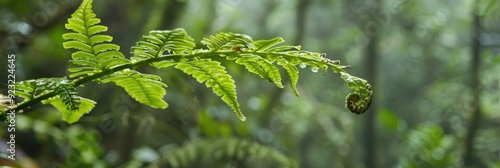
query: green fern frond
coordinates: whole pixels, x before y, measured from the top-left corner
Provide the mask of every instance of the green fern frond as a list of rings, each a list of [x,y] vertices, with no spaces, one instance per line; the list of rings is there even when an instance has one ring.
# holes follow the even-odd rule
[[[268,40],[260,40],[253,42],[253,46],[254,45],[252,50],[255,51],[265,51],[278,44],[285,42],[285,40],[284,39],[280,37],[278,37]]]
[[[121,87],[125,89],[127,93],[137,101],[141,103],[149,106],[154,108],[163,109],[167,108],[168,104],[162,99],[166,93],[166,89],[167,85],[161,82],[161,78],[158,75],[142,74],[136,71],[130,70],[115,73],[112,77],[102,80],[103,83],[112,82]]]
[[[346,98],[345,107],[355,114],[361,114],[365,112],[369,107],[371,105],[373,93],[371,89],[371,85],[365,80],[355,76],[342,72],[341,73],[341,77],[347,84],[347,86],[355,91],[354,93],[350,93]]]
[[[267,80],[270,82],[274,83],[277,87],[281,88],[285,88],[281,82],[281,77],[279,69],[274,65],[273,64],[257,55],[249,54],[242,54],[241,53],[240,58],[236,59],[236,63],[244,66],[248,71],[253,73],[256,74],[262,78]]]
[[[297,85],[299,78],[299,73],[298,68],[294,65],[290,63],[286,60],[284,59],[282,59],[277,61],[277,64],[280,65],[285,69],[289,76],[290,80],[290,84],[292,89],[296,95],[297,96],[299,96],[300,95],[298,89],[297,90]]]
[[[51,103],[50,104],[54,106],[57,110],[61,112],[62,117],[63,121],[65,121],[70,124],[71,124],[78,121],[84,114],[88,114],[94,107],[96,103],[95,101],[88,99],[80,97],[78,97],[80,100],[79,108],[75,110],[70,110],[65,102],[64,98],[56,97],[58,98],[47,99],[49,100],[42,101],[42,103],[47,104]]]
[[[130,59],[135,62],[146,59],[159,57],[166,52],[169,54],[180,54],[191,51],[195,46],[194,40],[188,35],[184,29],[179,28],[172,30],[154,30],[149,32],[149,35],[143,36],[143,40],[136,43],[136,45],[131,48],[133,55]],[[157,65],[161,63],[154,63],[153,66]]]
[[[225,67],[221,66],[219,62],[206,59],[199,59],[201,60],[186,62],[179,63],[174,67],[196,78],[199,83],[205,83],[206,86],[213,89],[213,91],[216,95],[221,96],[221,99],[231,107],[241,121],[245,121],[246,117],[242,113],[239,107],[239,104],[237,100],[236,90],[236,86],[234,81],[230,75],[226,72]]]
[[[65,78],[40,78],[38,79],[28,80],[17,82],[15,86],[16,86],[16,96],[20,97],[24,99],[23,102],[28,101],[40,95],[41,94],[46,93],[52,91],[61,84],[62,84],[64,80],[66,84]]]
[[[290,77],[290,84],[297,97],[299,93],[297,87],[299,73],[296,66],[303,68],[310,66],[313,72],[317,72],[321,69],[326,73],[329,66],[335,73],[341,73],[341,76],[355,92],[346,97],[346,108],[357,114],[361,114],[370,106],[372,94],[371,87],[365,80],[350,75],[344,72],[351,66],[341,65],[339,61],[325,58],[326,54],[306,51],[302,51],[300,46],[278,46],[285,41],[281,37],[265,40],[253,41],[251,37],[245,34],[229,33],[221,33],[205,38],[200,42],[209,49],[194,49],[195,45],[194,40],[188,35],[184,29],[166,30],[152,30],[131,48],[133,54],[130,61],[119,51],[119,46],[111,43],[112,37],[104,34],[108,28],[98,24],[102,21],[92,11],[92,0],[83,0],[80,6],[71,16],[65,26],[70,32],[63,35],[65,41],[62,46],[69,50],[74,50],[71,56],[69,71],[69,80],[65,78],[52,78],[22,81],[16,84],[16,95],[25,100],[12,108],[6,109],[19,111],[43,100],[59,99],[67,111],[78,111],[83,102],[79,102],[80,98],[74,88],[90,81],[113,82],[123,88],[137,101],[155,108],[165,108],[169,105],[163,100],[167,86],[161,82],[161,78],[155,75],[142,74],[131,69],[148,64],[156,68],[164,68],[173,66],[192,76],[208,87],[212,88],[213,92],[232,108],[240,120],[245,120],[237,102],[235,82],[218,61],[211,61],[212,58],[221,57],[242,65],[249,71],[273,83],[279,88],[283,88],[279,65],[284,68]]]
[[[247,48],[253,48],[252,39],[250,36],[244,34],[230,33],[219,33],[214,36],[213,35],[208,38],[205,38],[200,42],[205,45],[209,48],[210,51],[232,50],[236,48],[234,47]]]
[[[72,111],[78,110],[81,103],[81,99],[76,91],[76,89],[73,85],[73,84],[68,82],[67,80],[63,80],[55,89],[56,94],[62,99],[62,101],[66,106],[67,110]]]
[[[282,167],[298,167],[297,162],[293,159],[288,157],[276,149],[265,146],[255,142],[233,138],[227,139],[218,139],[214,140],[208,139],[203,139],[191,141],[186,143],[180,147],[170,145],[160,148],[160,152],[163,157],[159,162],[164,162],[171,167],[189,167],[190,163],[194,163],[199,160],[202,164],[214,160],[222,160],[229,159],[246,160],[249,165],[257,165],[254,163],[265,161],[277,162]]]
[[[130,63],[119,50],[119,46],[115,44],[109,43],[113,40],[112,36],[100,34],[107,31],[107,27],[102,25],[97,25],[102,21],[92,12],[92,0],[84,0],[82,3],[65,25],[66,28],[74,31],[69,33],[63,34],[63,38],[67,41],[62,44],[65,49],[72,49],[77,50],[72,53],[72,60],[69,60],[73,67],[68,69],[72,73],[68,76],[72,78],[91,75],[113,67]]]
[[[297,46],[279,46],[268,49],[266,50],[269,52],[281,52],[295,50],[301,50],[301,46],[299,45]]]

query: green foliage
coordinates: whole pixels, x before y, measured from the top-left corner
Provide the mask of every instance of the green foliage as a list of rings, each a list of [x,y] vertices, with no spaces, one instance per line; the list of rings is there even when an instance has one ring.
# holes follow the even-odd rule
[[[63,81],[66,79],[64,78],[42,78],[38,79],[22,81],[16,83],[16,96],[20,97],[24,99],[24,101],[28,101],[43,94],[51,90],[55,90],[61,83],[67,84],[67,81]]]
[[[106,32],[108,28],[105,26],[98,24],[102,21],[92,12],[92,0],[84,0],[78,9],[72,15],[65,27],[73,32],[64,34],[63,38],[67,41],[63,43],[64,48],[69,49],[74,49],[77,51],[72,53],[70,62],[74,67],[68,69],[71,73],[69,78],[73,78],[91,75],[102,71],[102,70],[125,64],[130,63],[119,50],[119,46],[115,44],[109,43],[113,40],[112,36],[101,34]]]
[[[281,82],[281,77],[279,69],[273,65],[273,64],[266,60],[256,55],[250,54],[246,54],[236,60],[236,64],[237,63],[244,66],[248,71],[258,75],[262,78],[263,78],[275,84],[276,84],[276,86],[280,88],[284,88],[284,87]]]
[[[181,146],[169,145],[160,148],[160,153],[162,157],[158,164],[164,163],[172,167],[187,167],[191,163],[202,162],[206,167],[206,163],[214,162],[212,160],[236,160],[246,162],[250,165],[258,165],[258,162],[267,161],[278,163],[279,167],[298,167],[297,162],[277,150],[252,141],[233,138],[225,138],[223,139],[199,139],[188,142]]]
[[[447,152],[450,146],[450,143],[444,134],[443,131],[439,125],[431,124],[422,124],[417,128],[407,134],[406,140],[406,144],[409,148],[405,154],[401,155],[400,161],[398,167],[410,168],[415,167],[444,167],[449,164],[449,160],[453,157]]]
[[[218,33],[218,34],[214,36],[210,36],[209,38],[205,38],[200,42],[205,45],[209,48],[210,51],[215,51],[232,50],[238,48],[247,48],[252,47],[252,39],[250,36],[242,34],[230,33]]]
[[[348,74],[343,72],[341,72],[341,76],[347,83],[348,87],[354,89],[355,91],[354,93],[350,93],[346,98],[346,100],[345,107],[355,114],[361,114],[365,112],[369,107],[371,104],[373,91],[372,93],[371,89],[371,85],[367,83],[367,81],[357,77]]]
[[[68,80],[64,78],[39,78],[41,79],[23,81],[16,83],[16,95],[24,99],[25,102],[39,97],[52,91],[54,95],[51,99],[41,100],[45,104],[51,104],[61,112],[63,120],[69,123],[73,123],[79,120],[83,114],[89,113],[93,108],[96,103],[92,100],[83,98],[79,96],[73,83]]]
[[[282,59],[277,61],[277,64],[282,66],[285,69],[289,76],[290,80],[290,84],[292,89],[296,95],[297,96],[299,96],[300,95],[298,90],[296,86],[298,82],[299,78],[299,73],[298,68],[294,65],[289,64],[287,60]]]
[[[104,159],[104,152],[99,143],[99,138],[101,138],[98,131],[93,129],[86,129],[80,125],[72,125],[62,128],[52,125],[51,126],[50,115],[45,116],[42,118],[32,118],[26,115],[20,115],[16,117],[17,121],[17,131],[26,133],[27,132],[34,135],[35,139],[29,140],[32,142],[36,142],[40,143],[45,142],[46,146],[42,148],[50,148],[57,151],[50,157],[55,158],[64,158],[62,159],[52,159],[50,163],[52,167],[73,167],[77,168],[92,167],[106,167],[106,163]],[[81,107],[84,108],[86,102],[83,98]]]
[[[167,108],[168,104],[163,100],[163,96],[167,93],[165,89],[167,85],[161,82],[161,78],[158,75],[142,74],[136,71],[131,70],[129,71],[124,71],[117,73],[113,74],[113,76],[109,78],[102,80],[103,83],[112,82],[119,86],[124,88],[127,92],[130,95],[136,100],[141,103],[150,106],[150,107],[162,109]]]
[[[184,29],[179,28],[172,30],[154,30],[149,32],[149,35],[143,36],[143,40],[136,43],[136,45],[131,48],[133,55],[131,58],[132,61],[139,61],[147,59],[159,57],[166,52],[169,54],[180,54],[189,51],[193,50],[195,46],[194,40],[188,35]],[[160,64],[161,62],[152,65]],[[163,66],[157,67],[159,68]]]
[[[70,106],[66,103],[64,98],[56,98],[50,99],[46,101],[43,101],[44,104],[48,104],[48,103],[52,105],[58,110],[61,112],[63,121],[64,121],[70,124],[77,122],[84,114],[88,114],[94,107],[96,103],[95,101],[77,96],[79,100],[79,105],[78,109],[69,109]]]
[[[213,91],[216,95],[221,96],[221,99],[229,105],[236,113],[239,119],[243,121],[246,120],[239,107],[236,95],[236,88],[235,83],[231,76],[226,72],[224,67],[220,65],[220,62],[204,59],[183,63],[179,63],[175,68],[179,69],[188,74],[193,76],[200,83],[204,83],[208,87],[212,87]]]
[[[211,58],[222,57],[228,60],[244,66],[249,71],[273,83],[279,88],[283,88],[280,71],[275,63],[284,68],[290,77],[291,87],[298,97],[299,93],[296,86],[299,78],[298,65],[303,68],[310,66],[313,73],[322,70],[326,73],[329,66],[335,73],[341,73],[341,76],[355,92],[348,96],[346,102],[346,108],[357,114],[363,113],[370,106],[372,93],[370,85],[364,80],[346,73],[344,69],[350,68],[350,66],[339,65],[340,61],[326,58],[326,54],[301,50],[301,46],[277,46],[285,41],[280,37],[267,40],[261,40],[255,41],[248,35],[233,33],[219,33],[201,41],[208,49],[194,49],[195,45],[194,40],[183,29],[165,30],[155,30],[151,31],[132,47],[132,55],[129,61],[119,50],[120,46],[111,43],[112,37],[104,34],[107,30],[107,26],[99,25],[100,21],[92,11],[92,0],[84,0],[65,26],[70,32],[63,35],[64,40],[63,47],[72,51],[69,72],[69,79],[63,78],[50,78],[22,81],[17,84],[17,95],[25,100],[14,108],[18,111],[40,101],[50,103],[63,113],[63,120],[72,123],[77,121],[82,115],[90,112],[95,103],[91,100],[81,98],[76,91],[76,87],[91,81],[102,83],[113,82],[117,85],[124,88],[129,95],[139,102],[154,108],[165,109],[168,105],[163,99],[166,93],[166,84],[162,83],[159,76],[139,73],[132,68],[148,64],[156,68],[164,68],[172,66],[192,76],[209,88],[226,103],[230,106],[240,120],[244,121],[245,117],[239,107],[237,99],[235,82],[221,63]]]
[[[78,110],[81,103],[80,97],[79,97],[75,87],[70,83],[69,84],[67,80],[63,80],[54,90],[57,95],[61,98],[62,102],[66,107],[66,109],[70,111],[74,111]]]

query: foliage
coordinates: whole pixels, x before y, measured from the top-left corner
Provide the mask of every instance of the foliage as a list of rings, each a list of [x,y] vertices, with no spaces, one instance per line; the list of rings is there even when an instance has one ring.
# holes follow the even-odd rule
[[[452,157],[449,152],[450,144],[450,138],[445,137],[441,129],[438,125],[430,124],[423,124],[416,129],[409,132],[407,136],[407,143],[409,143],[405,145],[409,147],[405,154],[401,156],[399,166],[400,167],[408,168],[413,167],[442,167],[448,165]]]
[[[63,44],[65,49],[72,50],[69,72],[69,78],[50,78],[22,81],[17,84],[17,95],[25,99],[14,108],[20,110],[40,101],[51,104],[61,111],[66,122],[71,123],[78,121],[83,114],[89,113],[94,106],[95,102],[78,96],[76,87],[90,81],[101,83],[113,82],[124,89],[136,101],[154,108],[163,109],[169,105],[162,99],[166,93],[166,86],[158,75],[144,74],[133,69],[139,66],[147,64],[156,68],[164,68],[172,66],[197,79],[199,83],[203,83],[232,108],[240,120],[245,121],[245,117],[241,111],[237,98],[235,82],[220,62],[213,59],[220,57],[244,66],[249,71],[273,83],[279,88],[283,88],[281,74],[275,63],[283,67],[290,77],[290,85],[298,97],[297,86],[299,75],[296,65],[301,67],[310,66],[313,72],[322,70],[326,73],[329,66],[335,73],[342,73],[342,77],[355,92],[347,97],[346,108],[357,114],[362,113],[369,107],[372,94],[370,85],[364,80],[347,74],[344,69],[351,67],[340,65],[339,61],[326,58],[326,54],[300,50],[300,46],[276,46],[285,41],[279,37],[267,40],[260,40],[254,41],[250,36],[236,33],[219,33],[201,41],[208,49],[195,49],[195,42],[183,29],[165,30],[155,30],[151,31],[132,47],[132,55],[129,61],[119,50],[121,46],[111,43],[114,37],[104,34],[109,28],[102,25],[92,10],[92,0],[84,0],[79,7],[72,15],[65,27],[72,31],[62,36],[66,40]]]
[[[79,133],[101,130],[99,141],[91,143],[104,151],[94,163],[105,162],[108,167],[118,167],[131,160],[139,159],[142,165],[151,163],[151,153],[155,153],[158,159],[162,158],[158,149],[170,148],[177,149],[196,141],[217,141],[216,138],[232,138],[249,141],[277,149],[298,162],[301,167],[369,167],[366,162],[370,149],[374,150],[375,167],[464,167],[463,156],[471,108],[480,104],[482,117],[473,141],[476,160],[484,164],[478,167],[500,167],[499,125],[500,117],[499,67],[500,2],[496,0],[419,1],[403,0],[398,1],[384,0],[371,2],[359,0],[321,1],[291,0],[283,1],[264,0],[248,1],[213,0],[201,1],[157,0],[149,1],[112,0],[94,2],[93,10],[103,22],[95,25],[109,26],[108,30],[95,35],[111,35],[113,40],[101,43],[116,43],[130,63],[150,58],[140,56],[130,46],[137,47],[136,41],[149,41],[140,36],[155,36],[159,39],[164,38],[151,30],[178,32],[174,30],[161,30],[184,27],[196,44],[193,48],[210,50],[201,41],[224,32],[244,32],[257,41],[280,41],[279,35],[288,41],[274,46],[270,51],[283,45],[294,45],[283,51],[307,50],[324,52],[355,67],[347,72],[368,78],[376,97],[366,115],[359,116],[346,112],[344,99],[351,89],[335,74],[312,73],[307,64],[290,65],[287,60],[276,60],[272,64],[281,71],[283,90],[268,76],[265,69],[237,59],[231,60],[215,55],[209,59],[219,62],[231,76],[237,86],[237,94],[241,110],[247,115],[248,122],[239,122],[228,105],[203,84],[197,84],[196,79],[175,68],[181,58],[167,59],[127,68],[138,76],[152,74],[161,76],[161,83],[168,84],[168,95],[159,97],[168,105],[167,111],[143,106],[113,81],[101,85],[101,81],[115,76],[111,74],[83,82],[75,88],[82,101],[87,97],[97,102],[91,113],[70,126],[60,121],[62,114],[50,105],[32,104],[23,108],[25,113],[16,116],[16,145],[18,156],[23,151],[43,167],[58,167],[51,161],[58,160],[62,165],[65,156],[74,156],[70,160],[85,160],[78,157],[80,146],[54,146],[71,140],[51,136],[68,132],[67,128],[76,126],[86,129]],[[72,12],[80,5],[81,1],[2,1],[0,7],[0,39],[3,53],[16,55],[16,80],[66,76],[69,83],[86,75],[70,78],[67,69],[85,66],[67,62],[75,49],[67,51],[63,48],[65,28],[64,23]],[[244,165],[245,161],[223,159],[204,162],[201,149],[191,167],[206,167],[209,163],[221,167],[279,167],[274,160],[264,159]],[[479,39],[481,58],[478,77],[480,81],[480,90],[470,89],[472,39]],[[472,37],[472,13],[481,16],[480,37]],[[0,100],[0,115],[13,106],[5,95],[5,101]],[[1,75],[6,73],[7,63],[5,56],[0,56]],[[225,50],[248,51],[251,46],[247,44]],[[0,80],[0,92],[6,94],[6,77]],[[36,99],[51,90],[39,89],[31,99]],[[471,103],[473,93],[478,93],[481,100],[477,103]],[[26,117],[33,119],[27,128],[21,129]],[[358,105],[365,104],[353,95],[349,100]],[[8,141],[7,124],[3,125],[4,140]],[[215,124],[201,114],[206,110]],[[300,92],[300,97],[293,97],[292,89]],[[370,69],[373,65],[376,72],[372,77]],[[55,94],[45,100],[59,99]],[[72,163],[60,167],[78,167]],[[366,120],[374,117],[373,125]],[[370,45],[377,51],[367,51]],[[476,3],[479,13],[473,12]],[[98,167],[90,164],[83,167]],[[368,41],[374,37],[379,40]],[[266,80],[272,83],[261,83]]]
[[[137,158],[128,162],[127,167],[140,167],[144,165],[140,162],[151,162],[148,167],[187,167],[195,165],[203,167],[219,167],[224,165],[215,166],[217,162],[213,160],[224,160],[229,163],[236,162],[240,164],[255,166],[261,164],[258,162],[271,162],[266,165],[278,165],[275,167],[298,167],[297,162],[274,149],[258,143],[246,140],[235,138],[214,139],[205,139],[198,139],[186,142],[181,146],[173,144],[166,145],[160,148],[157,153],[149,155],[159,155],[158,159],[152,161],[145,158]],[[150,157],[154,159],[158,157]]]

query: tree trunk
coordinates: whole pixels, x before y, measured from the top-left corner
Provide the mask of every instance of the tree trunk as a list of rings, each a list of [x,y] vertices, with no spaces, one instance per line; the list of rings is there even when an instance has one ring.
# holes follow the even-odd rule
[[[377,47],[379,40],[379,35],[382,31],[383,23],[377,22],[376,19],[372,18],[361,24],[362,26],[360,27],[368,38],[368,43],[365,49],[365,59],[366,75],[365,79],[372,84],[375,93],[371,106],[365,114],[366,115],[364,128],[363,135],[365,135],[363,142],[365,150],[365,154],[364,161],[366,168],[373,168],[377,167],[376,158],[376,143],[377,145],[376,128],[375,119],[379,104],[376,98],[377,90],[377,82],[379,53]],[[364,12],[374,13],[372,12],[378,13],[382,4],[382,0],[374,0],[370,10]]]
[[[472,93],[472,100],[471,105],[473,110],[469,120],[469,123],[465,140],[465,147],[464,162],[467,167],[472,166],[478,166],[479,162],[474,154],[474,139],[476,135],[477,130],[480,124],[481,117],[480,104],[480,98],[479,77],[480,55],[480,43],[479,39],[481,28],[481,19],[478,13],[478,2],[476,2],[472,11],[472,28],[471,51],[470,79],[470,86]]]

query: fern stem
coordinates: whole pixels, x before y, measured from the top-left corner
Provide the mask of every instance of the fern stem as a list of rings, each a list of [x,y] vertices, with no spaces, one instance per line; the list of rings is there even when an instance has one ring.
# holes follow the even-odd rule
[[[197,57],[210,58],[220,57],[220,55],[234,55],[239,56],[243,54],[253,54],[261,56],[279,56],[287,58],[297,58],[305,61],[322,62],[318,58],[310,57],[305,57],[289,54],[285,52],[272,52],[250,51],[235,51],[229,50],[227,51],[220,51],[200,52],[189,54],[181,54],[165,55],[149,59],[142,60],[134,63],[121,65],[108,69],[106,69],[98,73],[78,79],[76,79],[72,82],[75,87],[99,78],[122,70],[136,67],[152,63],[168,60],[176,60],[184,58],[188,59]],[[51,91],[19,104],[12,109],[17,112],[34,104],[50,98],[57,95],[55,91]],[[348,68],[348,66],[334,64],[329,62],[324,62],[328,65],[337,73],[341,72],[345,72],[344,68]]]

